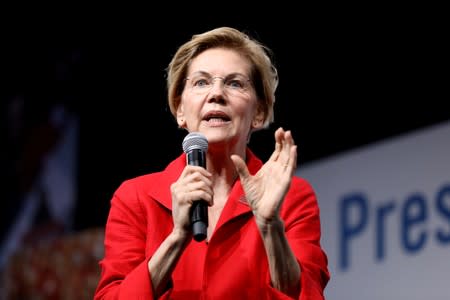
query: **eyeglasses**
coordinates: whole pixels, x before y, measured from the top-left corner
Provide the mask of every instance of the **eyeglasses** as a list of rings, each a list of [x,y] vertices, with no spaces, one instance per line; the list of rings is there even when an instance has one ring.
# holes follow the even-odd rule
[[[198,72],[200,73],[195,73],[190,77],[186,77],[185,80],[189,82],[187,86],[189,90],[196,94],[200,95],[205,94],[211,90],[214,85],[215,80],[218,79],[221,81],[226,92],[234,95],[239,94],[243,94],[251,87],[251,83],[250,79],[239,73],[235,73],[225,76],[227,77],[213,76],[204,72]]]

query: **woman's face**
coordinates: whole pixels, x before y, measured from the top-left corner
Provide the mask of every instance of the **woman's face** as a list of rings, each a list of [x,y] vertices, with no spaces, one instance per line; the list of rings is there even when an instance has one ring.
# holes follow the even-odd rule
[[[177,121],[179,126],[185,128],[190,132],[196,131],[204,134],[207,138],[209,143],[218,143],[226,141],[246,142],[252,129],[259,129],[263,124],[263,114],[259,112],[257,98],[250,76],[251,65],[247,59],[232,50],[220,48],[213,48],[205,51],[194,58],[188,70],[184,89],[181,96],[181,101],[177,111]]]

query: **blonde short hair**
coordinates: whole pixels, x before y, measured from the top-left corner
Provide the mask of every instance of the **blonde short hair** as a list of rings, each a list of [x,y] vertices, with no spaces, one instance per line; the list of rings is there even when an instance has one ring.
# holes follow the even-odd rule
[[[176,112],[181,100],[181,95],[183,91],[188,68],[193,59],[205,50],[213,48],[223,48],[233,50],[244,56],[251,62],[252,68],[250,78],[254,86],[260,104],[259,109],[264,112],[264,127],[267,127],[274,119],[274,112],[275,92],[278,85],[278,75],[277,70],[271,59],[272,52],[269,48],[240,31],[229,27],[220,27],[201,34],[193,35],[191,40],[182,45],[177,51],[169,64],[167,68],[168,103],[172,114],[176,117]]]

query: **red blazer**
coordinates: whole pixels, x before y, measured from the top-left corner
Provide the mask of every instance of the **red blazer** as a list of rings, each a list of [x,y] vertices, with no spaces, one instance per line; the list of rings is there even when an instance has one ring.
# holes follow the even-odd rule
[[[239,179],[234,185],[211,238],[209,242],[191,241],[180,258],[172,274],[171,287],[159,299],[259,299],[292,299],[271,286],[268,262],[264,246],[250,208],[246,201]],[[147,265],[150,258],[172,229],[171,202],[170,185],[177,180],[186,164],[186,158],[184,152],[163,171],[138,177],[124,182],[113,195],[105,233],[105,257],[100,261],[101,277],[96,290],[94,299],[153,299],[151,279]],[[287,238],[301,268],[301,294],[299,299],[324,299],[323,291],[330,277],[327,266],[327,257],[320,245],[321,230],[319,216],[319,209],[315,194],[309,183],[303,179],[294,176],[292,183],[281,210],[281,216],[284,221]],[[251,174],[255,174],[263,164],[249,149],[247,155],[248,160],[247,165]]]

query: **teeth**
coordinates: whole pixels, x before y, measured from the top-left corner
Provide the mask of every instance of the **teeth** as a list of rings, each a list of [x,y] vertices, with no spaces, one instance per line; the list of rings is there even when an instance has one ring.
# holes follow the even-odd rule
[[[213,119],[217,121],[217,120],[226,121],[230,121],[230,119],[226,114],[222,113],[214,113],[212,112],[204,116],[204,120],[209,121]]]
[[[215,117],[216,118],[211,118],[207,121],[210,122],[225,122],[225,121],[224,119]]]

